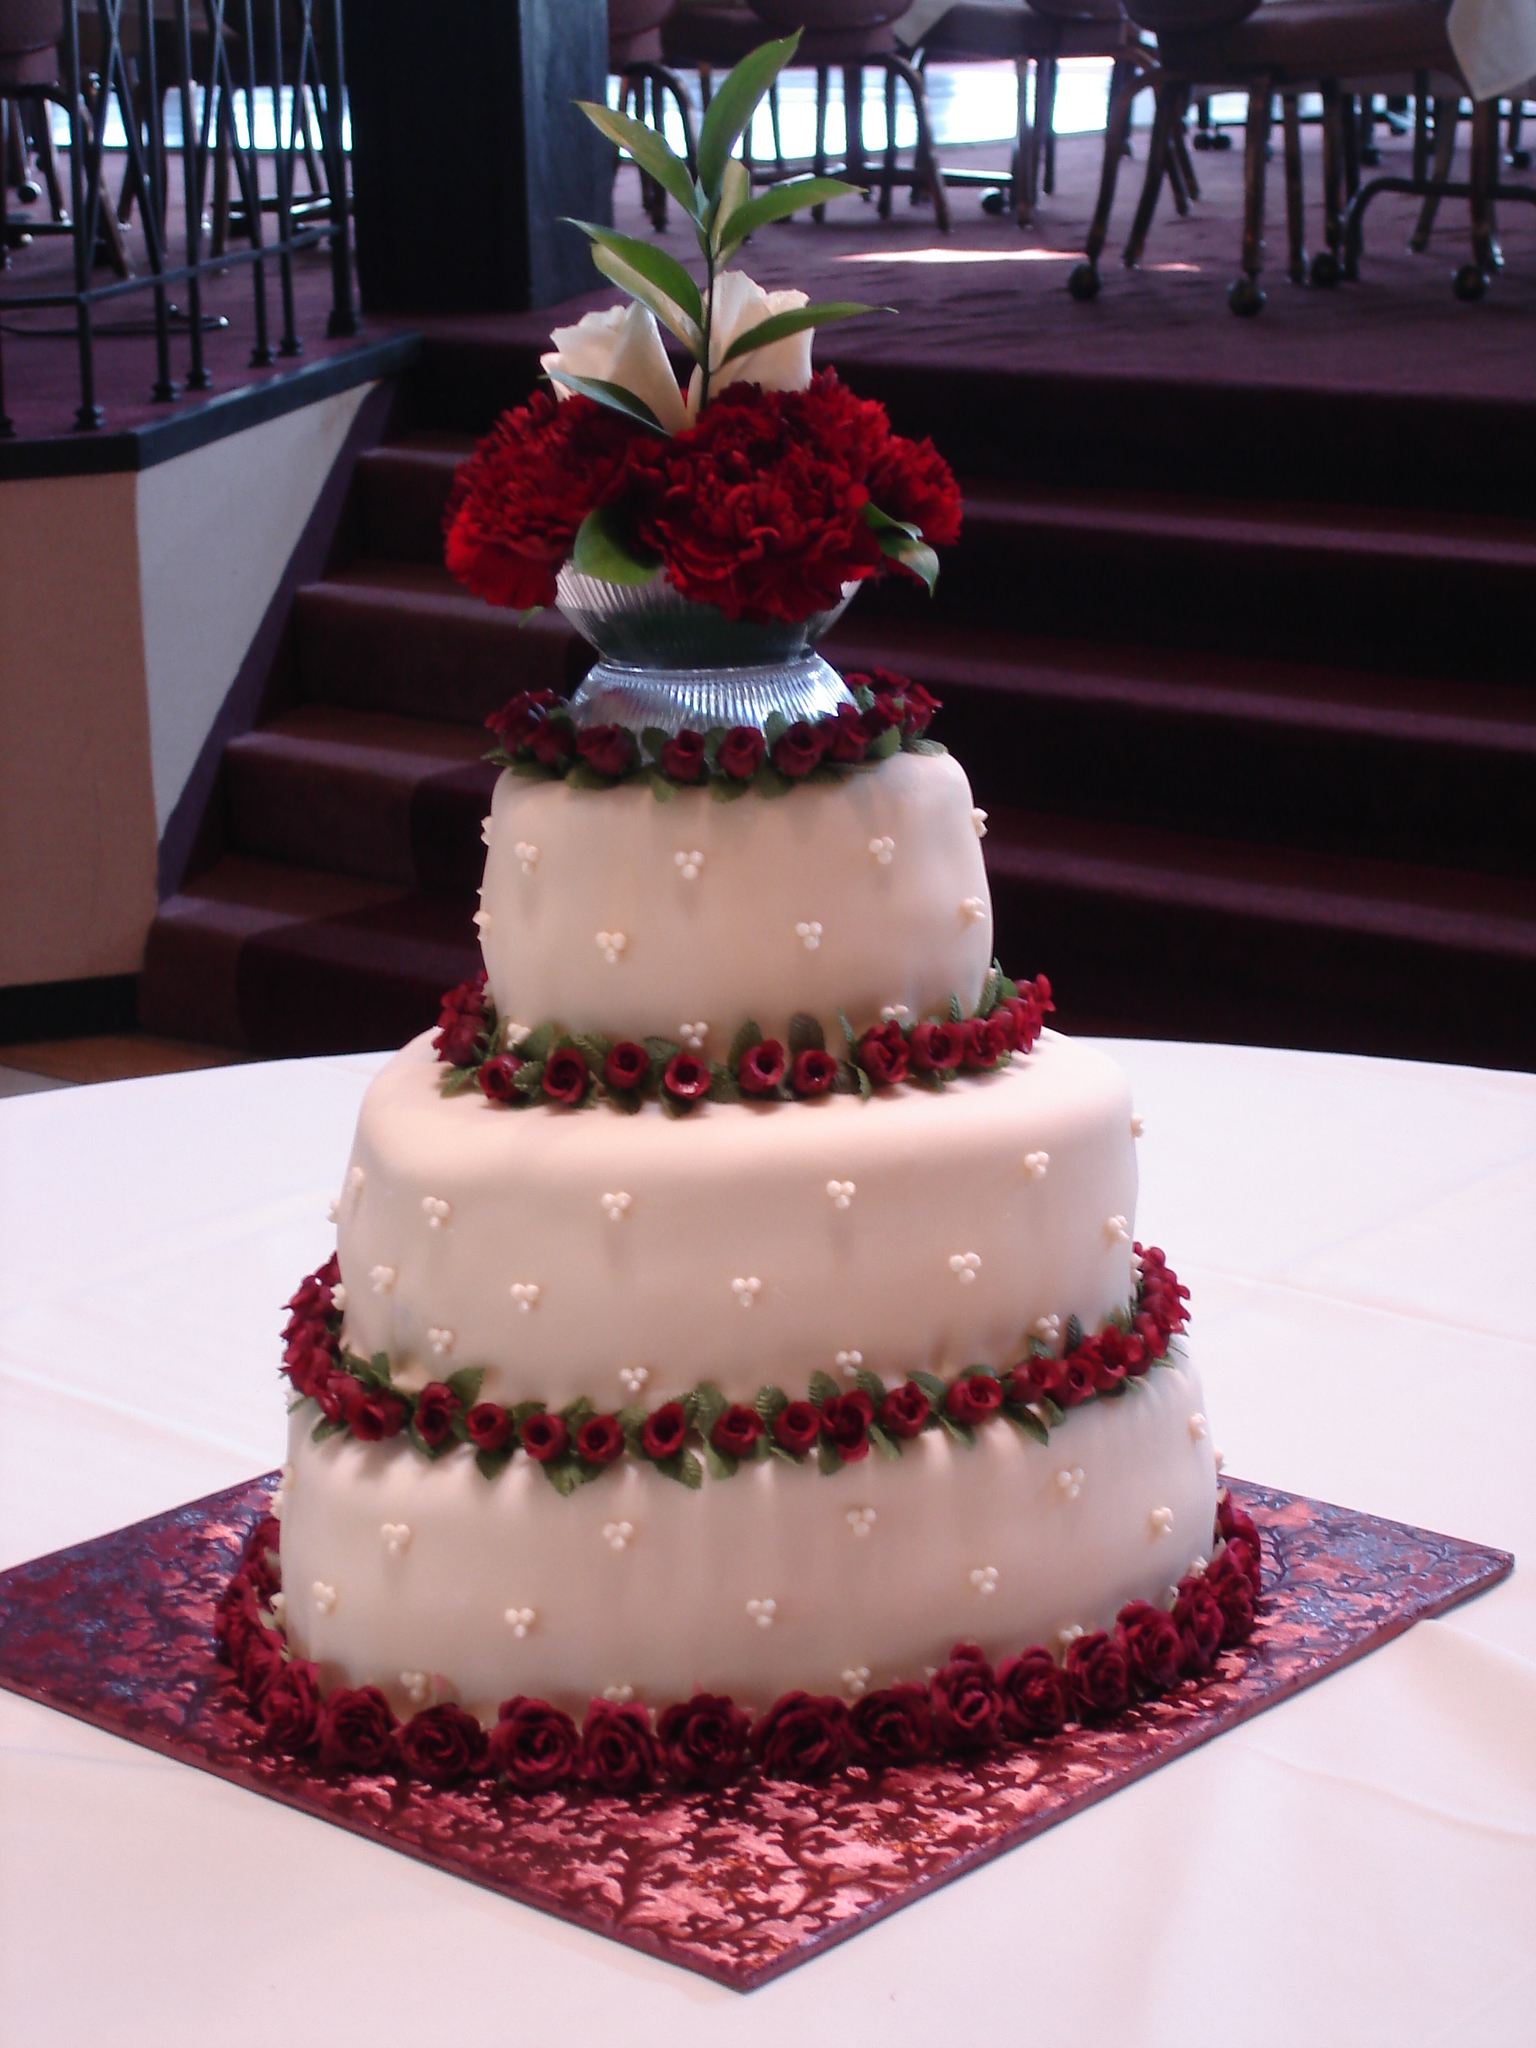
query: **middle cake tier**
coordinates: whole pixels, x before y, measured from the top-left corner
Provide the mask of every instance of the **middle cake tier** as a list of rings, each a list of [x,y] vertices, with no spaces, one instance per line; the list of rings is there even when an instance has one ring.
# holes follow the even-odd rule
[[[675,1118],[653,1103],[632,1116],[606,1109],[497,1108],[475,1092],[445,1098],[428,1036],[412,1041],[376,1075],[363,1102],[337,1219],[347,1345],[365,1356],[386,1353],[398,1382],[413,1389],[460,1366],[484,1367],[482,1398],[509,1403],[537,1397],[557,1408],[584,1394],[603,1410],[633,1399],[637,1370],[649,1401],[708,1378],[746,1401],[766,1382],[800,1398],[811,1371],[841,1372],[856,1361],[885,1376],[1015,1362],[1033,1334],[1055,1340],[1075,1315],[1090,1332],[1129,1301],[1137,1174],[1128,1081],[1104,1054],[1047,1031],[1033,1052],[995,1073],[968,1075],[939,1092],[907,1088],[868,1101],[840,1094],[801,1104],[708,1104]]]

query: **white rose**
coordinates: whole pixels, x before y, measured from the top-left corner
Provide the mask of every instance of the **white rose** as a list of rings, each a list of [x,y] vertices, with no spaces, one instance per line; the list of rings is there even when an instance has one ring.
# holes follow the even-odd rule
[[[691,423],[654,317],[648,307],[633,302],[585,315],[577,324],[552,331],[553,349],[540,357],[542,368],[553,376],[558,371],[620,385],[643,401],[668,433],[679,433]],[[556,381],[555,390],[562,400],[572,395],[570,388]]]
[[[711,395],[744,378],[765,389],[798,390],[806,388],[812,379],[811,354],[814,330],[809,328],[761,348],[750,351],[722,366],[722,359],[737,337],[774,315],[806,306],[809,295],[797,290],[767,292],[742,272],[728,271],[716,276],[713,289],[710,339]],[[696,367],[689,386],[688,411],[696,418],[702,389],[702,370]]]

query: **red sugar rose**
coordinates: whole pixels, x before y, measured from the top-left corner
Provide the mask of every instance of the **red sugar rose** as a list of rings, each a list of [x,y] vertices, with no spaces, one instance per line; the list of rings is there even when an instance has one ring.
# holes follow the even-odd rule
[[[892,1436],[905,1440],[915,1438],[927,1426],[931,1413],[931,1405],[927,1395],[917,1383],[910,1380],[885,1395],[878,1413],[879,1424]]]
[[[740,1404],[731,1404],[718,1419],[711,1433],[710,1440],[715,1449],[724,1454],[740,1458],[751,1455],[763,1431],[762,1420],[753,1408]]]
[[[910,1056],[907,1042],[895,1020],[866,1032],[858,1044],[858,1061],[877,1086],[895,1085],[905,1080]]]
[[[314,1745],[320,1708],[319,1667],[307,1660],[295,1659],[282,1665],[261,1688],[259,1712],[267,1742],[290,1755],[300,1755]]]
[[[442,996],[438,1028],[431,1042],[440,1062],[456,1066],[466,1066],[473,1062],[476,1043],[485,1027],[486,991],[487,976],[483,971]]]
[[[523,1448],[530,1458],[541,1463],[560,1457],[567,1449],[569,1434],[566,1423],[561,1416],[545,1411],[539,1411],[528,1416],[522,1424],[519,1433]]]
[[[1026,1403],[1043,1398],[1059,1401],[1068,1370],[1066,1361],[1046,1354],[1033,1354],[1010,1375],[1005,1387],[1007,1400]]]
[[[623,1796],[635,1794],[654,1785],[661,1774],[661,1755],[646,1708],[637,1703],[621,1704],[595,1699],[589,1705],[582,1732],[582,1772],[587,1781],[602,1791]]]
[[[820,1783],[835,1771],[843,1757],[849,1738],[849,1715],[842,1701],[834,1698],[818,1698],[794,1691],[779,1698],[753,1728],[751,1736],[752,1751],[765,1775]]]
[[[751,1719],[727,1697],[696,1693],[691,1699],[668,1706],[658,1721],[657,1736],[670,1775],[679,1785],[721,1787],[737,1778],[745,1767]]]
[[[1075,1638],[1065,1654],[1064,1671],[1071,1684],[1078,1717],[1085,1721],[1101,1720],[1122,1710],[1129,1701],[1129,1673],[1124,1645],[1117,1637],[1102,1630]]]
[[[933,1749],[933,1716],[926,1691],[919,1685],[906,1683],[864,1694],[852,1707],[849,1718],[852,1759],[872,1769],[897,1767],[923,1760]]]
[[[488,1757],[492,1768],[504,1775],[518,1792],[536,1794],[567,1782],[576,1774],[580,1759],[580,1737],[570,1716],[540,1699],[520,1695],[500,1704],[497,1723],[488,1737]]]
[[[574,1439],[576,1452],[586,1463],[602,1467],[610,1465],[623,1455],[625,1448],[624,1432],[616,1417],[609,1413],[590,1418],[578,1428]]]
[[[1062,1406],[1070,1408],[1081,1404],[1091,1398],[1095,1392],[1098,1355],[1094,1340],[1088,1339],[1063,1361],[1063,1372],[1055,1397]]]
[[[317,1728],[320,1768],[328,1773],[354,1772],[372,1775],[388,1771],[392,1767],[397,1720],[384,1694],[375,1686],[352,1689],[339,1687],[324,1700],[319,1710]]]
[[[839,705],[831,718],[822,721],[820,727],[826,742],[826,758],[846,766],[861,763],[864,759],[870,739],[874,736],[855,705],[846,702]]]
[[[1015,1036],[1010,1023],[995,1017],[967,1019],[960,1027],[963,1040],[963,1064],[968,1071],[990,1071],[1011,1052]]]
[[[936,1672],[929,1686],[936,1731],[942,1748],[954,1752],[975,1752],[992,1747],[996,1740],[1000,1703],[997,1681],[991,1665],[976,1644],[961,1644],[952,1649],[950,1661]]]
[[[951,1072],[959,1066],[964,1055],[964,1038],[960,1027],[945,1023],[927,1022],[915,1027],[908,1042],[909,1055],[914,1066],[925,1072]]]
[[[1246,1555],[1247,1546],[1239,1539],[1233,1539],[1218,1554],[1204,1574],[1204,1583],[1221,1607],[1223,1623],[1222,1647],[1234,1647],[1249,1638],[1254,1625],[1254,1596],[1250,1577],[1240,1554]]]
[[[1260,1569],[1262,1552],[1258,1530],[1251,1517],[1235,1505],[1230,1492],[1224,1492],[1218,1501],[1216,1528],[1229,1545],[1239,1541],[1247,1547],[1247,1567],[1253,1594],[1257,1598],[1262,1589]]]
[[[581,729],[576,736],[576,752],[579,759],[599,775],[616,780],[626,775],[638,760],[638,750],[634,734],[626,727],[608,724],[600,724]]]
[[[736,1079],[743,1092],[753,1095],[764,1095],[774,1092],[783,1081],[787,1067],[787,1057],[783,1045],[775,1039],[766,1039],[747,1049],[738,1063]]]
[[[776,1443],[795,1456],[802,1456],[814,1446],[821,1431],[821,1414],[809,1401],[790,1401],[774,1418],[772,1430]]]
[[[643,1085],[649,1073],[650,1061],[649,1053],[643,1045],[630,1041],[620,1041],[611,1048],[604,1061],[604,1081],[609,1088],[621,1092],[632,1091]]]
[[[488,1100],[499,1105],[505,1105],[516,1099],[515,1078],[523,1062],[513,1055],[501,1054],[493,1057],[481,1064],[477,1076],[477,1085]]]
[[[476,1718],[455,1704],[444,1703],[418,1711],[400,1730],[396,1739],[396,1752],[405,1771],[439,1789],[482,1774],[488,1755],[487,1736]]]
[[[514,1426],[512,1418],[506,1408],[494,1402],[480,1402],[470,1408],[465,1418],[465,1426],[470,1441],[479,1451],[498,1452],[506,1448],[512,1439]]]
[[[676,1455],[683,1448],[688,1432],[686,1412],[681,1402],[673,1401],[664,1404],[647,1418],[640,1431],[640,1444],[645,1455],[655,1461],[664,1461]]]
[[[555,771],[563,771],[576,752],[576,736],[571,726],[563,721],[549,720],[538,726],[529,737],[528,750],[536,761],[546,768]]]
[[[343,1416],[353,1435],[362,1442],[386,1441],[396,1435],[405,1427],[410,1415],[407,1403],[394,1394],[376,1390],[366,1392],[359,1382],[348,1377],[342,1397]]]
[[[545,689],[537,691],[523,691],[514,696],[502,710],[488,715],[484,725],[495,734],[504,752],[514,755],[527,744],[533,732],[544,720],[549,710],[563,701],[554,691]]]
[[[1202,1676],[1211,1669],[1219,1652],[1226,1629],[1226,1618],[1217,1594],[1201,1575],[1188,1574],[1180,1581],[1172,1615],[1183,1644],[1183,1668],[1187,1675]]]
[[[1004,1397],[1003,1387],[998,1380],[986,1374],[973,1373],[956,1380],[949,1388],[945,1403],[945,1412],[951,1420],[963,1424],[974,1424],[987,1420],[1001,1408]]]
[[[1048,1650],[1037,1644],[1002,1662],[996,1673],[1000,1700],[999,1725],[1006,1739],[1022,1742],[1058,1735],[1070,1717],[1073,1703],[1070,1683]]]
[[[668,1096],[679,1102],[690,1104],[702,1099],[707,1094],[711,1080],[709,1066],[689,1052],[679,1052],[668,1061],[662,1076],[662,1086]]]
[[[871,1398],[859,1388],[845,1394],[832,1396],[820,1405],[822,1429],[844,1463],[852,1463],[863,1459],[869,1452],[869,1428],[873,1418],[873,1404]]]
[[[832,1088],[837,1076],[837,1061],[823,1049],[806,1048],[796,1055],[790,1077],[792,1090],[798,1097],[811,1098],[825,1094]]]
[[[562,1047],[553,1051],[545,1063],[541,1083],[543,1091],[551,1100],[564,1106],[579,1106],[587,1094],[590,1081],[590,1071],[582,1054],[573,1047]]]
[[[922,685],[907,681],[903,692],[904,714],[902,730],[905,736],[916,737],[925,733],[934,716],[942,709],[942,701],[933,697]]]
[[[1169,1692],[1180,1680],[1184,1649],[1179,1629],[1170,1614],[1144,1601],[1134,1601],[1122,1608],[1117,1619],[1117,1630],[1123,1642],[1129,1678],[1138,1690],[1153,1695]]]
[[[657,758],[660,769],[668,778],[687,784],[696,784],[706,776],[708,766],[704,735],[695,730],[684,728],[665,744]]]
[[[755,728],[739,726],[730,729],[721,740],[717,755],[717,765],[724,774],[737,781],[750,781],[762,762],[767,747],[763,733]]]
[[[436,1449],[452,1435],[454,1423],[462,1412],[462,1403],[444,1383],[434,1382],[422,1388],[418,1396],[414,1424],[416,1433],[429,1449]]]
[[[822,762],[831,736],[817,725],[805,720],[798,720],[788,725],[770,749],[770,759],[779,772],[789,778],[798,780],[810,774]]]

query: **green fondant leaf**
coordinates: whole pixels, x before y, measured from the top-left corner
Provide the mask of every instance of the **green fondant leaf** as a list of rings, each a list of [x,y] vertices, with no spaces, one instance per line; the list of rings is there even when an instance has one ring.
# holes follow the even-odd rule
[[[789,1398],[781,1388],[773,1385],[763,1385],[754,1398],[753,1406],[764,1423],[770,1427],[776,1418],[788,1404]]]
[[[568,1455],[560,1458],[546,1461],[541,1465],[541,1470],[548,1481],[562,1497],[569,1498],[584,1481],[587,1474],[580,1461]]]
[[[477,1403],[484,1374],[481,1367],[462,1367],[448,1375],[444,1383],[466,1411]]]
[[[601,1079],[605,1062],[612,1047],[611,1041],[603,1036],[588,1034],[578,1034],[574,1041],[576,1047],[581,1053],[594,1079]]]
[[[497,1479],[510,1462],[513,1455],[513,1449],[511,1444],[499,1451],[481,1449],[476,1453],[475,1462],[478,1469],[487,1480]]]
[[[316,1444],[322,1443],[332,1436],[344,1430],[347,1424],[340,1419],[331,1420],[321,1417],[311,1432],[311,1441]]]
[[[853,1384],[870,1398],[874,1404],[877,1412],[887,1393],[886,1386],[880,1377],[866,1368],[861,1368],[855,1373]]]
[[[643,1042],[651,1058],[660,1068],[664,1068],[668,1062],[682,1050],[678,1042],[660,1037],[647,1036]]]
[[[902,1454],[900,1442],[879,1425],[872,1423],[870,1427],[870,1440],[878,1452],[887,1459],[899,1459]]]
[[[817,1441],[816,1454],[819,1470],[825,1475],[831,1475],[842,1469],[843,1462],[836,1448],[824,1434]]]
[[[1026,1435],[1042,1445],[1049,1444],[1049,1431],[1046,1425],[1030,1407],[1011,1403],[1006,1404],[1003,1411],[1007,1418]]]
[[[478,1081],[478,1066],[468,1066],[461,1068],[449,1068],[440,1083],[440,1092],[446,1098],[455,1096],[476,1090]]]
[[[739,1462],[736,1457],[719,1451],[715,1446],[706,1439],[704,1450],[704,1457],[711,1477],[717,1479],[727,1479],[734,1476]]]
[[[542,1059],[525,1061],[514,1077],[513,1084],[515,1090],[526,1102],[540,1093],[545,1064]]]
[[[1065,1333],[1065,1350],[1069,1354],[1079,1348],[1083,1344],[1085,1334],[1082,1322],[1074,1313],[1068,1320]]]
[[[535,1027],[517,1049],[520,1057],[526,1062],[543,1062],[553,1048],[557,1035],[563,1034],[563,1027],[551,1020]]]
[[[1044,1418],[1050,1428],[1060,1427],[1066,1419],[1065,1411],[1050,1397],[1042,1395],[1030,1405]]]
[[[692,1490],[697,1490],[702,1486],[703,1469],[699,1460],[691,1451],[684,1450],[674,1457],[656,1464],[654,1469]]]
[[[711,1067],[711,1083],[707,1094],[710,1101],[720,1103],[737,1103],[741,1101],[741,1091],[731,1070],[721,1063],[714,1063]]]
[[[941,1414],[939,1418],[944,1429],[953,1439],[967,1446],[975,1446],[975,1431],[972,1425],[958,1423],[947,1416]]]
[[[866,749],[866,761],[882,761],[891,757],[899,750],[900,742],[899,730],[895,727],[890,727],[871,741]]]
[[[929,1399],[931,1409],[935,1412],[941,1411],[947,1397],[947,1389],[944,1382],[936,1376],[922,1371],[914,1371],[908,1376],[920,1386]]]
[[[733,1038],[727,1056],[727,1064],[734,1075],[741,1060],[752,1047],[761,1042],[762,1036],[760,1028],[753,1019],[741,1023]]]
[[[964,1015],[963,1008],[957,995],[952,992],[948,998],[947,1009],[947,1021],[953,1024],[958,1024],[963,1021]]]
[[[707,1440],[715,1426],[730,1404],[721,1389],[714,1383],[702,1382],[693,1391],[693,1424]]]
[[[790,1019],[788,1029],[788,1046],[792,1058],[807,1049],[825,1050],[825,1036],[823,1028],[816,1018],[805,1013],[796,1012]]]
[[[587,1421],[591,1419],[596,1412],[594,1404],[588,1396],[580,1395],[559,1411],[561,1417],[572,1435]]]
[[[840,1394],[842,1390],[832,1376],[821,1368],[812,1373],[809,1384],[809,1397],[812,1402],[819,1406]]]

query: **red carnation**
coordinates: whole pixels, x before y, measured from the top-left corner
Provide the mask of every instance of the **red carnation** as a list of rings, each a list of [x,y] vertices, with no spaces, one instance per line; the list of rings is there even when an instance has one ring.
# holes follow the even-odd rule
[[[796,1056],[790,1078],[792,1090],[799,1097],[807,1098],[819,1096],[829,1091],[837,1080],[837,1061],[822,1048],[805,1048]]]
[[[1180,1679],[1183,1657],[1183,1643],[1178,1627],[1169,1613],[1144,1601],[1133,1601],[1120,1610],[1116,1626],[1123,1643],[1130,1680],[1142,1692],[1154,1695],[1171,1691]]]
[[[577,529],[590,511],[616,495],[622,483],[638,431],[613,410],[578,395],[562,401],[541,387],[526,406],[506,414],[456,474],[445,511],[445,559],[451,575],[489,603],[522,610],[555,602],[557,571],[571,551]]]
[[[858,1045],[858,1061],[877,1086],[895,1085],[905,1080],[908,1068],[909,1054],[908,1044],[898,1024],[894,1020],[865,1032]]]
[[[992,1747],[996,1740],[1000,1703],[997,1680],[990,1664],[976,1644],[961,1644],[952,1649],[950,1661],[936,1672],[929,1687],[936,1729],[942,1747],[953,1752],[975,1752]]]
[[[1059,1734],[1072,1712],[1071,1689],[1065,1675],[1047,1649],[1037,1645],[1003,1661],[996,1672],[1000,1699],[1000,1728],[1007,1739],[1021,1742]]]
[[[736,1076],[739,1087],[746,1093],[760,1096],[775,1092],[784,1080],[787,1066],[787,1058],[783,1045],[775,1039],[766,1039],[747,1049],[738,1063]]]
[[[745,1766],[751,1720],[730,1698],[700,1693],[663,1710],[656,1732],[671,1778],[681,1785],[721,1787],[737,1778]]]
[[[267,1742],[289,1755],[299,1755],[313,1747],[320,1709],[319,1668],[309,1660],[296,1659],[282,1664],[260,1689],[259,1713]]]
[[[515,1790],[525,1794],[536,1794],[567,1782],[576,1774],[580,1758],[580,1739],[571,1717],[540,1699],[519,1695],[502,1703],[488,1741],[488,1757],[492,1768],[505,1775]]]
[[[1201,1676],[1210,1670],[1219,1652],[1226,1630],[1226,1618],[1217,1594],[1202,1575],[1187,1574],[1179,1583],[1171,1618],[1180,1633],[1183,1646],[1183,1668],[1187,1675]]]
[[[920,1071],[942,1073],[957,1069],[964,1055],[965,1040],[960,1026],[946,1023],[926,1022],[915,1027],[908,1042],[909,1052],[912,1062]]]
[[[486,727],[495,734],[503,750],[515,756],[528,742],[536,728],[543,723],[548,711],[563,700],[551,689],[535,691],[523,691],[514,696],[502,710],[489,714],[485,721]]]
[[[388,1771],[392,1765],[398,1722],[384,1694],[375,1686],[336,1689],[325,1699],[320,1708],[317,1723],[320,1768],[324,1771],[376,1774]]]
[[[873,1401],[861,1388],[845,1394],[832,1396],[821,1404],[822,1429],[844,1463],[856,1462],[867,1456],[869,1448],[869,1428],[873,1418]]]
[[[681,1451],[687,1436],[688,1426],[685,1408],[679,1401],[671,1401],[664,1404],[647,1418],[640,1431],[641,1448],[647,1457],[659,1462],[670,1459]]]
[[[802,719],[789,724],[770,749],[770,759],[779,772],[790,779],[802,779],[819,766],[826,751],[830,736],[817,725]]]
[[[780,1697],[752,1729],[751,1741],[754,1754],[766,1776],[819,1782],[830,1776],[842,1760],[849,1736],[849,1715],[842,1701],[834,1698],[816,1698],[799,1691]]]
[[[815,1444],[820,1433],[822,1420],[820,1412],[808,1401],[790,1401],[775,1417],[772,1426],[773,1437],[780,1447],[797,1457],[805,1455]]]
[[[598,724],[578,730],[576,737],[576,751],[579,759],[599,775],[616,780],[626,775],[638,760],[638,749],[634,735],[627,727],[609,724]]]
[[[708,765],[704,735],[695,730],[684,728],[664,745],[658,757],[658,766],[668,778],[686,784],[697,784],[707,775]]]
[[[1078,1717],[1086,1722],[1104,1719],[1122,1710],[1129,1700],[1129,1672],[1123,1641],[1103,1630],[1077,1637],[1069,1646],[1064,1661],[1065,1674],[1071,1684]]]
[[[750,1456],[763,1432],[762,1420],[753,1408],[740,1404],[732,1404],[720,1415],[711,1432],[710,1443],[721,1453],[739,1458]]]
[[[643,1085],[649,1074],[650,1056],[645,1046],[631,1041],[620,1041],[613,1046],[605,1058],[603,1074],[605,1083],[610,1089],[620,1092],[630,1092]]]
[[[661,1756],[646,1709],[638,1703],[621,1704],[595,1699],[589,1705],[582,1732],[582,1771],[587,1781],[602,1791],[626,1797],[652,1787],[661,1773]]]
[[[545,1063],[541,1083],[543,1091],[551,1100],[564,1106],[579,1106],[586,1096],[590,1082],[590,1071],[582,1054],[573,1047],[559,1047],[551,1053]]]
[[[879,1424],[892,1436],[906,1440],[914,1438],[927,1426],[931,1413],[931,1404],[922,1387],[910,1380],[885,1395],[878,1413]]]
[[[481,1064],[477,1076],[478,1086],[487,1099],[499,1105],[506,1105],[516,1099],[515,1077],[523,1063],[513,1055],[503,1054],[492,1057]]]
[[[591,1465],[606,1467],[622,1456],[626,1446],[624,1432],[616,1417],[608,1413],[590,1418],[577,1429],[574,1448],[581,1459]]]
[[[870,1769],[897,1767],[922,1761],[933,1749],[933,1716],[926,1691],[919,1685],[906,1683],[864,1694],[849,1713],[852,1758]]]
[[[528,1416],[522,1424],[519,1433],[522,1446],[529,1457],[539,1463],[548,1462],[564,1454],[568,1446],[569,1434],[565,1420],[560,1415],[541,1410]]]
[[[478,1720],[456,1704],[444,1703],[416,1712],[397,1734],[396,1749],[404,1770],[438,1789],[453,1785],[483,1772],[488,1754],[487,1737]]]
[[[691,1053],[679,1052],[668,1061],[662,1076],[662,1086],[666,1094],[679,1103],[688,1104],[695,1103],[706,1095],[711,1083],[709,1066]]]
[[[961,496],[950,468],[928,438],[916,443],[893,434],[875,459],[866,478],[872,501],[890,518],[919,527],[925,540],[932,546],[952,545],[958,538],[961,524]]]
[[[1004,1397],[1003,1387],[997,1379],[984,1373],[972,1373],[957,1379],[949,1388],[945,1403],[945,1412],[951,1420],[961,1424],[975,1424],[987,1420],[1001,1408]]]
[[[512,1438],[514,1426],[511,1415],[502,1405],[492,1402],[481,1402],[471,1407],[465,1418],[465,1427],[470,1441],[479,1451],[499,1452],[506,1448]]]
[[[761,764],[766,750],[766,742],[762,732],[753,727],[739,726],[730,729],[721,740],[717,755],[717,764],[722,773],[734,780],[743,782],[750,781]]]
[[[437,1449],[452,1435],[454,1423],[462,1411],[462,1405],[451,1389],[441,1382],[433,1382],[422,1388],[417,1398],[414,1426],[417,1435],[429,1449]]]

